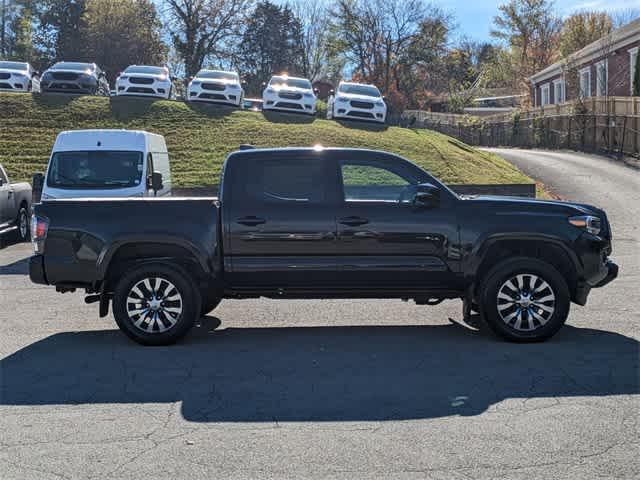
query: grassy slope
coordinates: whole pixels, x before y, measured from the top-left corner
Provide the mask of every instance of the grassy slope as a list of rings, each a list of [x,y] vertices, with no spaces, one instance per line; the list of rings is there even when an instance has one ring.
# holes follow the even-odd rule
[[[262,113],[235,111],[222,107],[206,105],[190,105],[179,102],[149,101],[145,99],[49,96],[34,96],[18,94],[0,94],[0,160],[14,181],[29,180],[34,172],[43,171],[56,135],[62,130],[88,128],[116,128],[143,129],[166,136],[176,186],[188,187],[214,184],[218,182],[222,162],[227,154],[243,143],[269,147],[321,145],[325,146],[362,147],[385,150],[397,153],[417,163],[448,183],[527,183],[532,181],[511,165],[493,154],[482,152],[437,132],[377,126],[359,123],[340,123],[288,114],[269,114],[266,118]]]

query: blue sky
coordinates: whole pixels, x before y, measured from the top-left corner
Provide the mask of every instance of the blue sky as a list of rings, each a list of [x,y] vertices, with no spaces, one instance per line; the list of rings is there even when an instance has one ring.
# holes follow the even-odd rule
[[[465,35],[476,40],[490,40],[490,33],[493,23],[493,18],[498,12],[498,7],[507,1],[485,0],[433,0],[434,4],[438,5],[454,13],[458,24],[458,36]],[[555,4],[558,11],[563,17],[577,10],[606,10],[611,13],[617,11],[640,7],[640,0],[556,0]]]

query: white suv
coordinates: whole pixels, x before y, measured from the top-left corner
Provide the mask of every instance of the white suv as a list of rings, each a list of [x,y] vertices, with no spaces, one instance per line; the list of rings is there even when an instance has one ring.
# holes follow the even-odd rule
[[[327,108],[327,118],[350,118],[364,120],[370,120],[384,123],[386,119],[387,107],[381,94],[377,87],[373,85],[363,84],[348,82],[340,82],[337,92],[333,92],[329,98]]]
[[[191,81],[188,86],[187,101],[201,101],[217,103],[230,104],[236,106],[240,106],[244,97],[244,93],[238,73],[230,71],[208,70],[203,69],[199,71]]]
[[[39,73],[28,63],[24,62],[4,61],[0,61],[0,91],[5,92],[40,92],[40,84]]]
[[[291,77],[283,75],[281,76],[273,76],[270,80],[263,93],[263,111],[270,110],[279,110],[304,113],[312,115],[316,114],[316,107],[317,97],[310,81],[304,78]]]
[[[116,79],[116,95],[120,96],[124,95],[147,96],[169,99],[173,97],[173,86],[171,77],[168,68],[164,67],[136,65],[133,65],[126,68]]]

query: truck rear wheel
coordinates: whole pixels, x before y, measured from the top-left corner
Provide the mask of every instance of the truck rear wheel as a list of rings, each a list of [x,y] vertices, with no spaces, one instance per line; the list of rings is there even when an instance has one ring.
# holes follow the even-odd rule
[[[200,315],[201,297],[188,274],[177,265],[160,263],[150,263],[136,267],[122,277],[116,287],[113,300],[113,309],[116,322],[120,329],[133,340],[144,345],[168,345],[176,342],[186,335]]]
[[[496,334],[510,341],[519,342],[537,342],[546,340],[556,334],[563,326],[569,313],[570,295],[567,283],[563,277],[552,265],[533,258],[520,257],[499,263],[485,276],[481,285],[478,299],[482,316],[492,331]]]

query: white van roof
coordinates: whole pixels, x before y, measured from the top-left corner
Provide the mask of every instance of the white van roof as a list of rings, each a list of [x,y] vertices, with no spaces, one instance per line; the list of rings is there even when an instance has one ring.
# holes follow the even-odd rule
[[[91,130],[83,130],[63,131],[57,137],[53,149],[55,151],[76,151],[99,150],[138,150],[142,151],[152,143],[156,143],[160,140],[164,145],[164,138],[160,135],[150,133],[145,131],[127,130],[103,129],[95,129]]]

